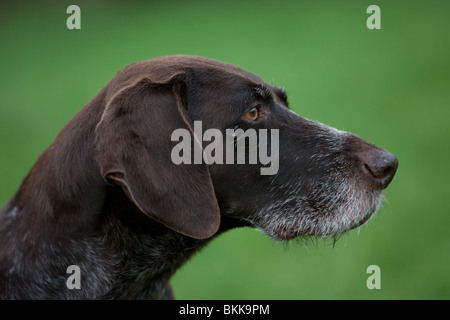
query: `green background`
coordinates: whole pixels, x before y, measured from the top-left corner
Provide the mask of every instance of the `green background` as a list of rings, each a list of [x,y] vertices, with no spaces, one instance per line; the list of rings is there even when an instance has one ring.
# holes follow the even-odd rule
[[[61,128],[82,107],[123,67],[135,61],[171,54],[201,55],[235,64],[259,75],[268,82],[285,88],[289,94],[290,104],[298,114],[356,134],[394,153],[401,162],[397,174],[386,193],[387,200],[374,220],[342,237],[333,249],[331,242],[319,239],[306,248],[294,243],[287,245],[277,243],[257,230],[249,229],[233,230],[217,238],[176,273],[172,282],[178,299],[450,299],[450,220],[449,169],[450,67],[450,1],[235,1],[37,1],[0,3],[0,206],[11,197],[38,156],[54,139]],[[72,3],[81,7],[81,30],[68,30],[66,9]],[[381,9],[381,30],[368,30],[366,7],[376,3]],[[368,290],[366,268],[377,264],[381,270],[381,290]]]

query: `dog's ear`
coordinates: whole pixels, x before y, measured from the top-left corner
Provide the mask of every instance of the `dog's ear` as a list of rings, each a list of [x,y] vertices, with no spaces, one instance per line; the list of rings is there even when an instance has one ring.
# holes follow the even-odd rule
[[[174,164],[171,159],[171,152],[175,142],[171,141],[172,132],[176,129],[184,129],[190,132],[192,142],[201,148],[200,143],[195,139],[190,119],[187,110],[187,85],[182,76],[176,75],[165,81],[156,83],[147,78],[143,78],[124,88],[111,98],[96,129],[96,137],[97,159],[103,176],[108,182],[120,185],[129,198],[143,213],[178,232],[191,237],[201,239],[210,237],[217,232],[220,222],[220,214],[207,164]]]

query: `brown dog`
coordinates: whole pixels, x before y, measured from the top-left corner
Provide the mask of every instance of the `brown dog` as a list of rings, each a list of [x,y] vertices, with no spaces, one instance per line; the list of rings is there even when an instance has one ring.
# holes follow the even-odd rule
[[[322,236],[339,234],[362,224],[376,211],[382,198],[382,193],[394,176],[398,163],[393,155],[353,135],[298,116],[289,109],[286,95],[283,90],[269,85],[257,76],[232,65],[200,57],[170,56],[135,63],[121,70],[62,130],[54,142],[39,158],[15,195],[0,213],[0,297],[41,299],[56,298],[171,298],[169,280],[177,268],[219,232],[241,225],[260,227],[277,240],[289,240],[302,235]],[[261,164],[236,162],[232,164],[215,162],[174,163],[172,156],[177,143],[172,136],[176,129],[191,134],[194,147],[205,148],[206,141],[199,141],[209,128],[227,135],[231,130],[275,132],[279,138],[263,144],[261,140],[252,148],[244,144],[245,156],[264,147],[268,154],[277,155],[277,171],[269,175],[261,174]],[[77,266],[83,280],[80,289],[68,286],[68,266]],[[195,134],[194,124],[201,120],[202,132]],[[240,144],[235,141],[231,149],[238,149]]]

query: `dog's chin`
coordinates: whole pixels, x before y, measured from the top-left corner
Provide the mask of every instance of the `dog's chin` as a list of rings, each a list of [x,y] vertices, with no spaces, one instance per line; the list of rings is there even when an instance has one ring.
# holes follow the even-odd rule
[[[375,215],[376,211],[375,210],[366,214],[365,214],[363,218],[359,221],[348,226],[343,226],[342,228],[338,228],[325,232],[321,229],[316,230],[314,227],[309,231],[302,231],[298,229],[293,226],[278,226],[269,231],[265,230],[267,234],[276,240],[284,241],[288,241],[296,239],[300,237],[308,236],[319,237],[327,237],[339,235],[343,234],[352,230],[359,227],[369,220]]]
[[[382,192],[375,192],[361,197],[355,201],[341,206],[332,211],[316,212],[313,214],[306,214],[299,211],[294,215],[281,212],[272,212],[273,216],[278,216],[278,218],[271,221],[266,221],[259,225],[264,231],[267,234],[276,240],[283,241],[287,241],[307,237],[331,237],[335,238],[343,234],[362,225],[369,220],[374,217],[382,202],[383,198]]]

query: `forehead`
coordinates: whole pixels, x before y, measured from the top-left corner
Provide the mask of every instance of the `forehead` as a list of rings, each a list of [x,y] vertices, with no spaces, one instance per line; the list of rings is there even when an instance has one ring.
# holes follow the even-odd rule
[[[276,95],[275,88],[265,83],[262,79],[255,75],[245,71],[237,70],[239,72],[230,72],[230,70],[216,69],[207,68],[207,69],[200,68],[195,70],[191,73],[191,80],[189,84],[191,97],[201,100],[206,101],[210,104],[215,104],[231,111],[242,112],[242,108],[246,107],[254,101],[269,101]]]
[[[218,61],[206,59],[200,59],[200,61],[190,59],[184,62],[185,66],[184,72],[189,80],[190,93],[206,100],[219,101],[233,105],[238,102],[242,103],[245,100],[259,97],[263,97],[271,94],[270,86],[260,77],[250,72],[236,66]]]
[[[258,76],[248,71],[234,65],[220,61],[215,60],[202,57],[190,56],[185,56],[181,55],[179,56],[173,56],[165,57],[163,65],[179,67],[186,70],[202,70],[208,72],[215,73],[217,76],[222,75],[227,75],[231,77],[246,79],[255,83],[264,83],[264,81]]]
[[[175,59],[178,64],[186,66],[185,72],[190,75],[192,88],[191,92],[203,95],[203,98],[209,98],[211,95],[214,101],[222,100],[223,102],[228,101],[230,106],[235,106],[244,104],[253,100],[264,100],[268,101],[274,99],[279,102],[288,107],[287,95],[283,89],[278,87],[269,85],[260,77],[242,68],[223,62],[199,57],[183,56]]]
[[[237,93],[241,89],[243,94],[247,93],[256,98],[263,99],[274,97],[287,106],[287,95],[284,89],[274,86],[269,85],[259,76],[239,67],[219,61],[200,57],[182,56],[181,58],[186,64],[191,66],[191,70],[195,70],[194,73],[202,75],[195,80],[202,79],[209,84],[213,84],[217,87],[220,87],[221,90],[230,89]]]

